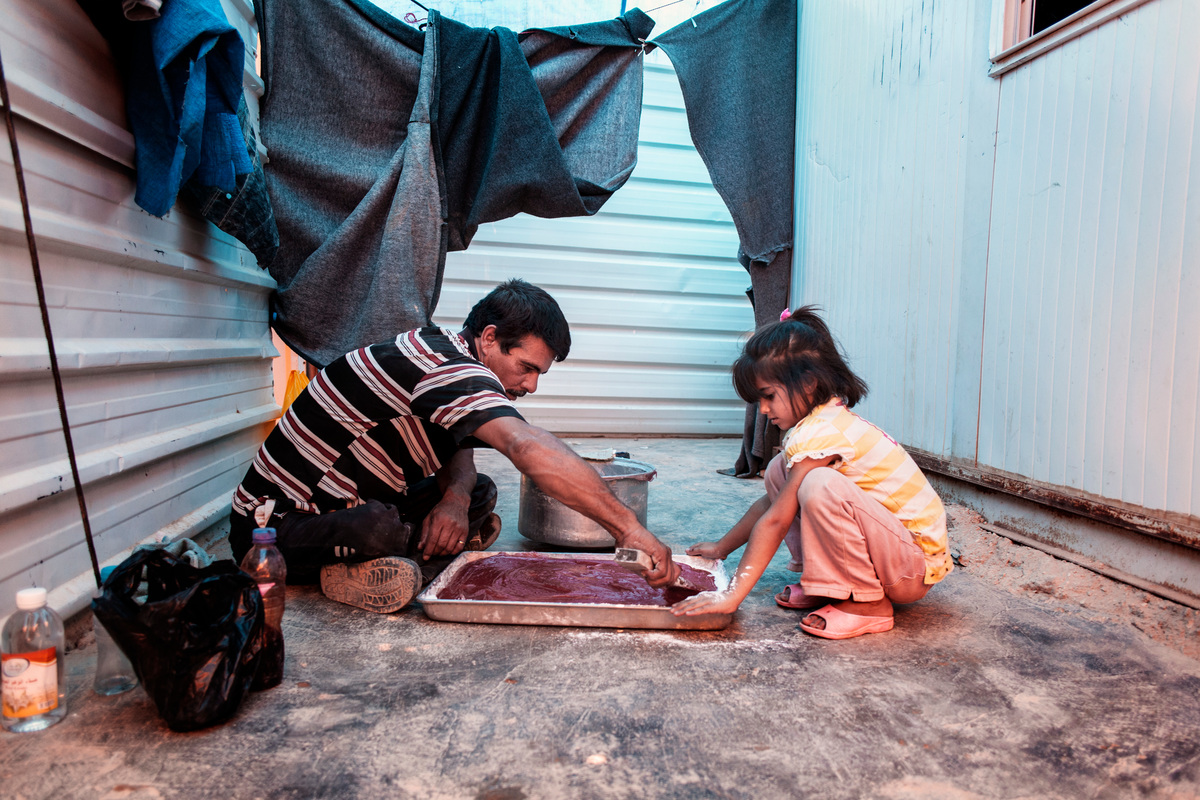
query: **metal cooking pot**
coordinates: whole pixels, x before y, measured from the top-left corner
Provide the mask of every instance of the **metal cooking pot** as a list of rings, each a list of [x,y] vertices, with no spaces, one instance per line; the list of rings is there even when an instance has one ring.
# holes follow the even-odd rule
[[[519,533],[530,540],[547,544],[583,548],[601,548],[615,546],[615,540],[602,526],[545,494],[528,477],[522,476],[518,528]],[[642,525],[646,526],[649,482],[658,474],[651,465],[622,456],[617,456],[605,461],[589,461],[619,500],[633,511]]]

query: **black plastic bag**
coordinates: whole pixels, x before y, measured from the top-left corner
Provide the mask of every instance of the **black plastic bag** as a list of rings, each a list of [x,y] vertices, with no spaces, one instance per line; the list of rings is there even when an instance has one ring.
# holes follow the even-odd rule
[[[93,611],[133,664],[136,673],[164,721],[174,731],[193,731],[223,722],[235,713],[257,672],[264,616],[261,597],[256,583],[229,559],[198,569],[162,550],[139,550],[119,565],[106,579],[101,596],[92,601]],[[149,586],[144,604],[134,601],[143,581]]]

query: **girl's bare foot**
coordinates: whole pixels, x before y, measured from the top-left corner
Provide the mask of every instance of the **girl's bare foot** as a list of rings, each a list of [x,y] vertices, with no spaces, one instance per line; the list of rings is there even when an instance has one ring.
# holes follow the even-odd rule
[[[893,604],[886,598],[877,601],[863,602],[854,601],[849,599],[832,604],[837,609],[848,614],[873,617],[891,617],[893,613]],[[815,614],[810,614],[803,618],[803,624],[813,628],[823,630],[825,626],[825,620]]]

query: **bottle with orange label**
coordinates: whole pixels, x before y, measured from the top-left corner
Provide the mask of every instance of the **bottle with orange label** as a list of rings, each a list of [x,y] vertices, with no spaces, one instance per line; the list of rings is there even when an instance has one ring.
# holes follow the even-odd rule
[[[5,729],[16,732],[40,731],[61,720],[67,713],[64,667],[65,632],[62,620],[55,611],[46,605],[47,591],[43,587],[19,590],[16,595],[17,609],[9,618],[0,633],[0,698],[2,702],[2,724]]]
[[[264,622],[262,637],[263,647],[256,676],[250,688],[256,690],[269,689],[279,684],[283,678],[284,656],[284,643],[281,624],[285,605],[286,566],[282,555],[275,544],[276,532],[274,528],[257,528],[252,531],[252,547],[244,556],[239,567],[256,581],[263,600]]]

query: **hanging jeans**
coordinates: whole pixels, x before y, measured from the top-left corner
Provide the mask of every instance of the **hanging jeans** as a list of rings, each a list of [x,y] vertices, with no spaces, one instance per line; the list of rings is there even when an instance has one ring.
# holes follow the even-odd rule
[[[263,268],[274,258],[278,235],[258,151],[258,142],[249,119],[242,86],[244,49],[240,36],[228,22],[218,0],[172,0],[153,18],[134,22],[121,13],[121,5],[108,0],[78,0],[108,43],[126,90],[126,112],[135,141],[135,202],[150,214],[162,217],[172,210],[181,191],[198,204],[200,215],[247,246]],[[143,8],[156,4],[148,2],[140,6],[127,0],[124,7]]]

